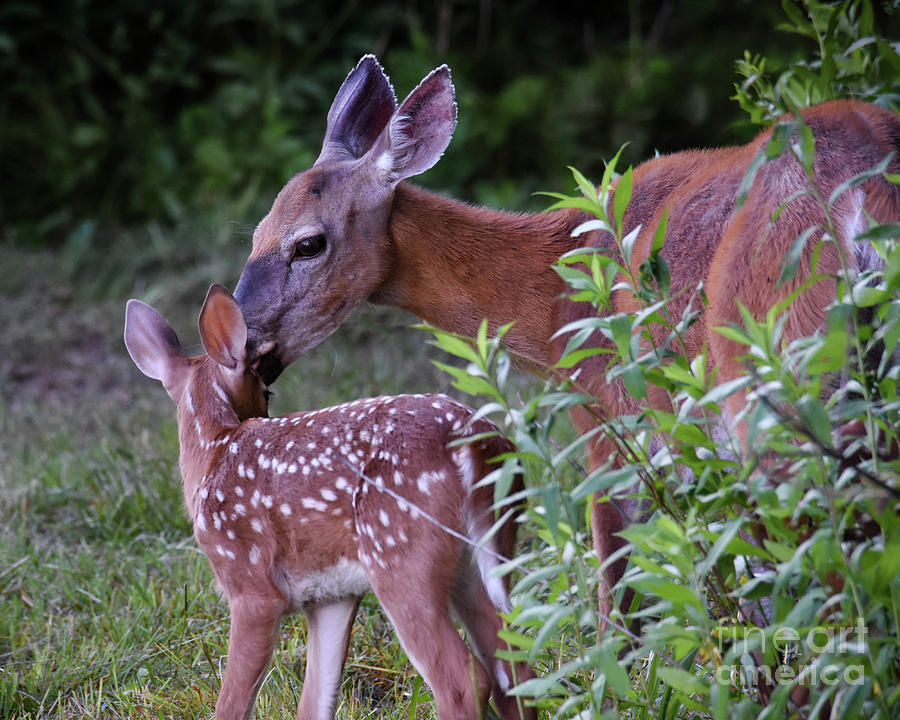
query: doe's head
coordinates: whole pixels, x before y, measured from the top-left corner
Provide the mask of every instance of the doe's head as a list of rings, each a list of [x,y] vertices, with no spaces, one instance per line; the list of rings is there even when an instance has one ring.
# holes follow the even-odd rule
[[[200,336],[206,355],[187,358],[174,330],[160,313],[144,302],[132,298],[127,304],[124,337],[126,347],[133,361],[144,374],[161,382],[172,399],[180,408],[186,387],[201,385],[209,392],[215,392],[213,382],[227,395],[229,403],[239,420],[267,415],[268,390],[247,354],[247,327],[239,306],[228,290],[217,284],[210,287],[199,317]]]
[[[432,71],[397,108],[394,91],[375,57],[365,56],[342,84],[327,117],[327,128],[320,156],[311,168],[293,177],[278,195],[269,214],[260,222],[254,234],[252,250],[234,293],[248,322],[250,356],[260,359],[260,373],[271,383],[289,363],[330,336],[352,309],[370,297],[386,279],[391,270],[393,247],[388,227],[394,191],[400,181],[429,169],[439,160],[450,141],[456,122],[455,93],[447,66]]]

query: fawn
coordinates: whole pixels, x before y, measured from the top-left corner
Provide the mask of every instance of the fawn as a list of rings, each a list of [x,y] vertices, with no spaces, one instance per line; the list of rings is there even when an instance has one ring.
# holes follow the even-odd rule
[[[333,718],[353,620],[362,595],[373,589],[409,658],[433,691],[440,719],[483,717],[489,693],[501,718],[535,718],[534,708],[524,708],[505,690],[533,675],[527,664],[499,661],[501,621],[496,611],[508,609],[507,583],[489,573],[513,550],[516,523],[508,516],[493,536],[481,542],[495,522],[492,485],[478,483],[497,465],[492,459],[514,449],[485,419],[472,420],[471,410],[442,395],[384,396],[277,418],[267,418],[268,391],[246,354],[247,327],[239,306],[224,286],[212,285],[200,314],[199,329],[206,355],[187,359],[173,329],[157,311],[136,299],[127,303],[124,343],[141,372],[161,382],[177,407],[184,500],[198,540],[229,603],[231,621],[226,671],[216,706],[216,719],[249,718],[273,650],[281,616],[304,611],[308,621],[308,657],[297,717],[318,720]],[[472,644],[476,663],[455,628],[451,612],[461,621]],[[448,448],[450,441],[469,436],[473,441]],[[516,476],[512,492],[521,490],[521,478]]]

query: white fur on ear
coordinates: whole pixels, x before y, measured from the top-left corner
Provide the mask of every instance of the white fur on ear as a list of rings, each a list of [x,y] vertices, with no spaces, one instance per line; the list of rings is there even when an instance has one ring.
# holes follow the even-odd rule
[[[383,133],[372,149],[376,171],[384,174],[390,183],[395,183],[428,170],[441,158],[451,139],[457,123],[457,105],[449,67],[444,65],[430,72],[407,97],[393,115]]]

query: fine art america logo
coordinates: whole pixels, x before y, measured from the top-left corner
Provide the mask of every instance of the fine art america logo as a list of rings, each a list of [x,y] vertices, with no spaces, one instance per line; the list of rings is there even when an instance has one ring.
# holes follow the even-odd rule
[[[769,633],[755,627],[723,626],[719,628],[719,651],[721,655],[736,660],[735,664],[722,663],[716,670],[716,679],[719,684],[753,686],[778,684],[811,686],[826,685],[862,685],[865,679],[864,666],[855,660],[861,660],[865,650],[868,631],[860,618],[856,626],[842,627],[817,626],[802,632],[792,627],[782,626]],[[771,664],[762,659],[772,657],[771,649],[775,652],[776,664]]]

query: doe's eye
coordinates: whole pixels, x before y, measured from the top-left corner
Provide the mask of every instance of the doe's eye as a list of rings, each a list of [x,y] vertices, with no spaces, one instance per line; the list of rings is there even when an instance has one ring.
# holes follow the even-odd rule
[[[321,253],[324,249],[326,244],[326,240],[324,235],[318,234],[301,239],[295,245],[292,260],[301,259],[306,259],[314,257]]]

